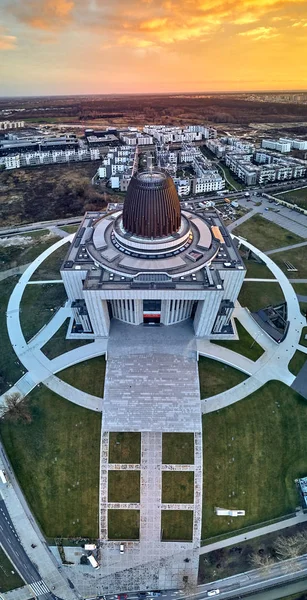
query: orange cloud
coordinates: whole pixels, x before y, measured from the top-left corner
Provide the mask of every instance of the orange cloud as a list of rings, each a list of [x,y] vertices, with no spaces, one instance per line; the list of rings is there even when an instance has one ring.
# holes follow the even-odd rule
[[[46,30],[58,29],[68,23],[71,17],[71,14],[75,4],[74,0],[27,0],[22,2],[18,2],[15,0],[15,3],[10,5],[8,9],[18,20],[30,26],[35,29]]]
[[[246,36],[251,38],[256,41],[262,39],[272,39],[270,38],[275,37],[279,34],[275,28],[271,27],[259,27],[254,29],[239,33],[240,36]]]
[[[0,50],[14,50],[16,47],[17,38],[14,36],[8,35],[4,35],[0,34]]]

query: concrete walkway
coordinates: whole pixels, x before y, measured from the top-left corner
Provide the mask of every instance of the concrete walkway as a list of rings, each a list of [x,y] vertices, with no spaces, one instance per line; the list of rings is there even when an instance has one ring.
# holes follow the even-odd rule
[[[2,281],[12,276],[19,275],[25,272],[28,267],[29,267],[31,263],[27,263],[27,264],[14,267],[1,272],[0,273],[0,281]]]
[[[291,387],[296,377],[288,370],[287,366],[299,344],[302,327],[306,324],[304,318],[301,314],[297,297],[293,288],[285,274],[269,257],[249,243],[244,241],[245,245],[261,258],[276,278],[282,289],[288,308],[289,329],[285,340],[279,344],[275,343],[254,321],[246,309],[243,309],[237,305],[234,314],[240,321],[250,334],[265,350],[264,354],[254,363],[242,356],[227,349],[202,340],[197,341],[197,347],[199,354],[213,358],[238,369],[250,375],[248,379],[240,384],[220,394],[213,396],[202,401],[202,412],[205,413],[217,410],[241,400],[255,391],[270,380],[279,380]]]
[[[212,543],[201,547],[199,553],[204,554],[226,547],[242,543],[242,542],[274,532],[278,532],[289,527],[291,527],[307,521],[307,515],[300,511],[296,516],[291,518],[258,528],[251,531],[236,535],[229,538]]]
[[[288,246],[282,247],[265,252],[265,254],[270,255],[271,255],[282,252],[298,248],[303,247],[307,245],[307,241],[303,242],[295,244]]]
[[[64,244],[72,240],[73,233],[60,240],[35,259],[23,274],[12,292],[7,309],[7,321],[8,333],[13,347],[20,361],[28,371],[8,392],[18,391],[24,395],[28,393],[39,383],[44,383],[47,387],[63,397],[81,406],[97,411],[102,411],[102,399],[85,393],[69,385],[58,378],[54,374],[68,367],[85,360],[105,354],[107,347],[107,338],[97,340],[91,344],[84,345],[51,360],[46,357],[41,350],[44,345],[56,332],[67,318],[73,315],[68,304],[60,309],[53,317],[49,323],[45,326],[27,343],[22,332],[19,315],[20,303],[25,288],[35,270],[47,257]],[[4,393],[0,398],[0,405],[4,403]]]

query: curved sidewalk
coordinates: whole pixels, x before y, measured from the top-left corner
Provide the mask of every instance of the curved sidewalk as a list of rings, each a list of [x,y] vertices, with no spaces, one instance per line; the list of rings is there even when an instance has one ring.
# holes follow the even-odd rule
[[[60,240],[35,259],[23,274],[14,289],[9,300],[7,311],[7,322],[8,334],[14,350],[20,361],[28,371],[20,380],[1,397],[2,405],[5,394],[17,391],[25,395],[31,391],[37,384],[42,383],[63,397],[79,405],[96,411],[102,409],[102,399],[83,392],[66,383],[53,374],[79,362],[105,354],[107,349],[107,339],[101,339],[61,355],[52,360],[48,359],[40,349],[56,332],[67,318],[72,314],[69,306],[62,307],[44,327],[27,343],[22,332],[19,315],[21,299],[25,288],[34,272],[47,257],[64,244],[72,240],[73,233]]]
[[[257,254],[268,267],[279,282],[287,303],[289,326],[286,338],[279,344],[275,343],[253,320],[247,309],[236,307],[234,315],[239,319],[247,330],[260,344],[265,350],[264,354],[250,366],[247,358],[227,349],[210,343],[210,348],[202,341],[198,341],[198,349],[199,353],[234,367],[250,375],[249,379],[234,387],[224,392],[201,401],[203,413],[212,412],[232,404],[243,399],[271,380],[279,380],[291,387],[295,377],[288,369],[288,364],[298,347],[302,328],[305,324],[305,319],[301,314],[298,300],[295,291],[286,276],[278,266],[265,254],[246,241],[242,240],[245,246]]]

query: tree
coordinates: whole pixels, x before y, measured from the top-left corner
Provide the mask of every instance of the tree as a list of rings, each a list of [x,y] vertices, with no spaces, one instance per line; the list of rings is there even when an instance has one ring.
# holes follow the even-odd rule
[[[250,555],[249,560],[250,563],[253,568],[260,568],[264,570],[264,572],[269,570],[271,567],[275,562],[273,557],[269,555],[265,554],[260,554],[257,552]]]
[[[292,536],[285,537],[283,536],[278,537],[274,545],[274,549],[279,560],[284,560],[297,557],[307,552],[307,532],[303,531],[305,532],[300,532]]]
[[[18,421],[20,420],[29,423],[33,420],[29,408],[28,403],[25,398],[18,392],[13,392],[5,395],[4,398],[5,403],[2,409],[2,416],[4,416],[12,421]]]

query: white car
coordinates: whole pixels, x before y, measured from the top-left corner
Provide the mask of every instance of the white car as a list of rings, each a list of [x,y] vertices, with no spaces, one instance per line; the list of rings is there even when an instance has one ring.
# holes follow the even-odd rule
[[[208,596],[214,596],[219,594],[220,592],[220,590],[218,589],[214,589],[207,592]]]

